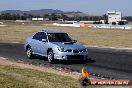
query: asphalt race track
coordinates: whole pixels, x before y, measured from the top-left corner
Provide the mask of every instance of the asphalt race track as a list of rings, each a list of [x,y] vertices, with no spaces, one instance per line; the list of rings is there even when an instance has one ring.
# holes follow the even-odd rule
[[[100,48],[94,48],[90,47],[89,49],[88,47],[89,53],[89,57],[92,59],[86,63],[74,62],[61,62],[63,63],[58,62],[57,64],[53,64],[53,66],[64,67],[69,68],[75,70],[81,71],[81,68],[84,67],[91,73],[94,74],[99,75],[116,79],[128,79],[132,80],[132,50],[126,51],[128,50],[118,50],[114,49]],[[21,60],[30,62],[34,64],[34,65],[47,64],[49,63],[45,60],[42,60],[46,58],[38,57],[35,59],[27,59],[25,52],[23,48],[23,44],[11,43],[0,43],[0,57],[4,57],[7,58],[11,60]]]

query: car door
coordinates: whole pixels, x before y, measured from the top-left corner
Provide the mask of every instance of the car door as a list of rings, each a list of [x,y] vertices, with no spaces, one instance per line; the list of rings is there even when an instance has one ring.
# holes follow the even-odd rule
[[[41,40],[41,38],[42,34],[41,36],[42,32],[38,32],[33,36],[32,40],[32,44],[31,42],[32,49],[35,54],[39,54],[39,43]]]
[[[47,42],[46,41],[44,42],[41,40],[43,39],[47,40],[47,36],[46,33],[43,32],[39,32],[34,35],[32,41],[33,39],[32,44],[33,47],[32,48],[35,54],[40,54],[38,55],[46,56],[47,54]]]
[[[48,41],[47,43],[47,37],[46,33],[43,32],[42,31],[40,40],[38,44],[39,44],[38,49],[39,53],[44,56],[48,55],[47,54],[47,47]],[[42,39],[45,39],[46,41],[42,41]]]
[[[31,44],[33,52],[36,54],[40,54],[39,55],[47,53],[46,52],[45,50],[46,46],[44,45],[48,44],[46,42],[42,42],[42,39],[46,39],[47,41],[46,33],[42,32],[38,32],[33,36],[32,40],[32,44]]]

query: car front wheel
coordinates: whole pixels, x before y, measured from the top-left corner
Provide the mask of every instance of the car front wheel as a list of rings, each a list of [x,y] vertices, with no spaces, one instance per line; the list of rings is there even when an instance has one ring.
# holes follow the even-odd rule
[[[26,51],[27,57],[30,59],[34,58],[33,57],[32,50],[30,46],[29,46]]]
[[[54,62],[54,55],[53,50],[50,50],[48,53],[48,62],[51,64],[55,63]]]

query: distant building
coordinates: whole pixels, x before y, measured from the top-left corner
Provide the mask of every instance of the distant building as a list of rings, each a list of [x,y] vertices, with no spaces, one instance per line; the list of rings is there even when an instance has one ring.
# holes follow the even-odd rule
[[[32,21],[49,21],[51,19],[47,18],[28,18],[25,20]]]
[[[43,21],[45,19],[41,18],[32,18],[32,21]]]
[[[33,18],[30,20],[34,21],[38,21],[38,18]]]
[[[38,21],[43,21],[45,19],[43,18],[37,18]]]
[[[121,21],[122,21],[122,13],[117,11],[110,11],[106,12],[108,13],[108,23],[111,24],[114,22],[117,23]]]
[[[63,19],[58,19],[58,21],[63,21]]]
[[[43,18],[44,21],[49,21],[51,19],[47,18]]]

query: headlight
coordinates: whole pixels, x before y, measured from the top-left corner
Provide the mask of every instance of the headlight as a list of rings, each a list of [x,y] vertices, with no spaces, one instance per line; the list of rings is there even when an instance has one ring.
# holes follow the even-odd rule
[[[60,47],[58,47],[58,50],[62,52],[66,52],[66,50],[64,48]]]
[[[84,52],[88,52],[88,51],[87,47],[86,49],[81,50]]]

